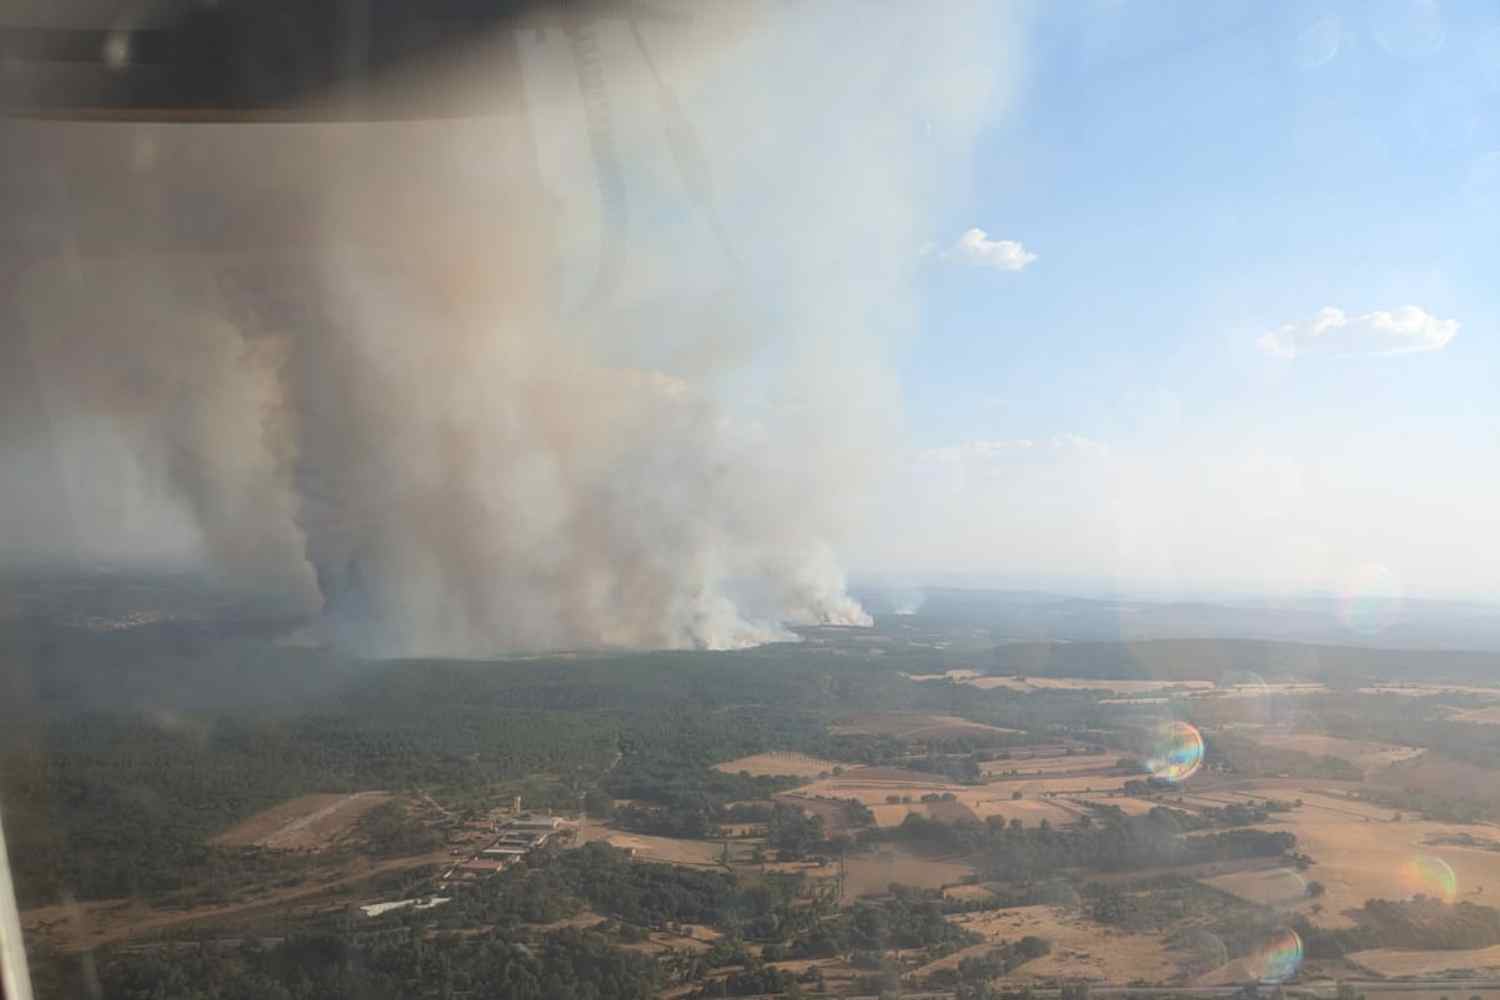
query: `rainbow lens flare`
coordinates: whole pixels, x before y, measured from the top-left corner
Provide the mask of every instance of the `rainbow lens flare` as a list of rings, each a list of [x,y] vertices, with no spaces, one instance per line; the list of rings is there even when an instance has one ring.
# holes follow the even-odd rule
[[[1202,765],[1205,746],[1201,734],[1195,726],[1183,721],[1165,722],[1156,729],[1151,755],[1145,762],[1153,777],[1175,783],[1183,782],[1194,774]]]
[[[1291,979],[1299,969],[1303,959],[1303,944],[1299,935],[1288,927],[1277,931],[1246,959],[1248,971],[1260,981],[1279,983]]]
[[[1447,862],[1439,857],[1424,855],[1413,858],[1402,865],[1399,873],[1400,883],[1407,897],[1421,895],[1451,903],[1457,898],[1457,880],[1455,872]]]
[[[1281,868],[1267,873],[1262,877],[1261,897],[1268,905],[1285,907],[1298,905],[1308,898],[1308,882],[1297,872],[1288,868]]]
[[[1387,629],[1400,618],[1404,601],[1404,593],[1399,581],[1389,569],[1380,564],[1366,564],[1359,567],[1344,581],[1339,598],[1338,612],[1341,622],[1352,631],[1363,634],[1377,634]]]

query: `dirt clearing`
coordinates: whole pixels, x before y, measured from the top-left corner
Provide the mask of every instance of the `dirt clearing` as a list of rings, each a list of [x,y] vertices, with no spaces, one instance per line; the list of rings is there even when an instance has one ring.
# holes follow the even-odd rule
[[[791,752],[768,752],[740,758],[715,765],[715,769],[726,773],[737,774],[743,771],[753,776],[787,776],[815,778],[821,774],[831,773],[835,767],[847,767],[836,762]]]
[[[637,860],[662,862],[685,865],[718,867],[723,845],[719,842],[681,839],[630,833],[615,830],[590,821],[579,828],[577,839],[578,844],[601,841],[616,847],[631,850]]]
[[[279,849],[322,850],[346,836],[360,817],[376,806],[393,798],[388,792],[368,791],[350,794],[316,794],[301,796],[258,813],[214,838],[211,842],[223,846],[256,846]]]
[[[1019,733],[1019,730],[1005,729],[966,720],[958,716],[907,712],[891,712],[860,715],[844,719],[829,728],[834,735],[863,735],[886,736],[901,740],[952,739],[987,735]]]

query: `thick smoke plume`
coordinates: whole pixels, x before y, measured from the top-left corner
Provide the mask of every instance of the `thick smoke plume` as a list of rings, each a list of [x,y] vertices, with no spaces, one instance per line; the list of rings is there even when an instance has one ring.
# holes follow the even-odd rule
[[[337,636],[371,652],[471,655],[566,648],[735,647],[784,636],[786,623],[869,623],[846,589],[836,552],[855,535],[900,419],[883,352],[910,327],[909,282],[935,197],[933,174],[968,131],[989,87],[962,15],[859,14],[857,45],[847,15],[770,13],[758,18],[697,15],[680,24],[635,26],[604,16],[583,27],[532,26],[496,43],[504,73],[478,57],[466,85],[497,96],[485,115],[461,120],[378,124],[219,126],[10,123],[5,129],[8,354],[19,361],[4,374],[0,548],[12,560],[201,565],[236,585],[289,599]],[[580,30],[600,57],[590,76],[570,69]]]

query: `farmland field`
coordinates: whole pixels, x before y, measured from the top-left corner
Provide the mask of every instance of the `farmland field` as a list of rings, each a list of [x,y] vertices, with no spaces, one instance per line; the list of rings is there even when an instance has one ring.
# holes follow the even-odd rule
[[[1071,755],[1060,755],[1026,757],[1016,753],[1010,757],[985,762],[980,766],[984,774],[991,775],[1016,770],[1022,775],[1044,775],[1101,772],[1113,770],[1121,754],[1100,754],[1078,753]]]
[[[578,844],[601,841],[616,847],[631,850],[637,859],[695,866],[718,866],[722,847],[719,841],[679,839],[618,831],[594,822],[585,822],[579,828],[577,838]]]
[[[1468,710],[1456,713],[1451,717],[1455,721],[1485,724],[1500,724],[1500,705],[1494,705],[1481,708]]]
[[[798,777],[816,777],[820,774],[831,773],[834,768],[842,766],[837,762],[792,752],[769,752],[740,758],[715,765],[715,769],[727,773],[736,774],[744,771],[754,776],[783,775]]]
[[[1051,941],[1052,953],[1018,967],[1009,978],[1025,981],[1054,977],[1115,982],[1138,980],[1161,982],[1175,977],[1180,971],[1179,957],[1169,949],[1162,934],[1128,933],[1080,916],[1065,907],[1029,906],[1004,910],[954,916],[954,922],[985,937],[986,942],[955,953],[921,968],[922,974],[944,968],[956,968],[964,958],[981,955],[1001,941],[1014,941],[1030,934]]]
[[[1347,739],[1312,733],[1287,733],[1259,732],[1252,737],[1256,742],[1278,749],[1288,749],[1317,756],[1330,756],[1346,760],[1363,770],[1382,768],[1420,755],[1423,751],[1419,748]]]
[[[1469,970],[1492,973],[1500,968],[1500,945],[1481,949],[1455,950],[1426,950],[1372,949],[1353,953],[1347,956],[1349,962],[1385,977],[1422,976],[1452,971]]]
[[[1456,884],[1455,900],[1475,900],[1484,887],[1500,885],[1500,853],[1471,847],[1432,844],[1435,838],[1463,833],[1477,838],[1494,836],[1494,828],[1486,825],[1445,824],[1409,818],[1396,822],[1394,812],[1340,802],[1337,783],[1325,782],[1325,794],[1301,793],[1304,806],[1261,828],[1295,833],[1300,850],[1312,858],[1312,864],[1300,877],[1323,884],[1326,893],[1318,900],[1322,911],[1309,918],[1323,926],[1351,926],[1347,911],[1361,907],[1369,898],[1404,899],[1420,892],[1438,896],[1442,888],[1411,879],[1412,864],[1422,858],[1438,858],[1452,869]],[[1249,901],[1265,902],[1264,896],[1277,888],[1250,878],[1235,876],[1209,882]],[[1291,782],[1257,784],[1251,791],[1252,796],[1289,798],[1297,789]]]
[[[960,882],[964,877],[973,874],[973,867],[962,861],[929,859],[898,849],[883,849],[872,854],[849,858],[846,863],[845,899],[885,894],[892,883],[928,889],[937,889]]]
[[[835,735],[861,735],[888,736],[902,740],[946,739],[1020,732],[966,720],[954,715],[898,712],[859,715],[840,720],[829,728]]]

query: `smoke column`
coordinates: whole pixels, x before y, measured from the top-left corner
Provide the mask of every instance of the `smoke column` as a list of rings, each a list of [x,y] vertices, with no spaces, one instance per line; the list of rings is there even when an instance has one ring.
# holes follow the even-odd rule
[[[963,152],[990,98],[996,42],[980,45],[976,11],[918,12],[727,7],[662,25],[599,17],[586,26],[539,23],[499,42],[515,55],[503,73],[477,57],[465,85],[499,94],[488,114],[462,120],[372,124],[223,126],[4,124],[6,290],[0,438],[0,554],[16,562],[194,566],[317,615],[330,634],[368,653],[468,655],[578,648],[732,648],[787,636],[787,623],[867,624],[835,555],[866,529],[866,501],[900,442],[899,397],[885,356],[913,330],[910,284],[938,199],[936,173]],[[573,72],[582,30],[598,64]],[[599,128],[608,128],[608,182],[599,182]]]

